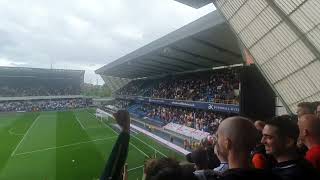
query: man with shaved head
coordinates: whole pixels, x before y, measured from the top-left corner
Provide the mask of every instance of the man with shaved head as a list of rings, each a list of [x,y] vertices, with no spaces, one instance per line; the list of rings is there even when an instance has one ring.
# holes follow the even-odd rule
[[[254,122],[254,125],[258,131],[262,133],[263,129],[265,125],[265,122],[260,120],[258,120]]]
[[[311,114],[302,115],[298,122],[298,124],[300,132],[299,137],[301,141],[308,149],[308,150],[305,157],[308,161],[312,163],[313,166],[319,170],[320,170],[320,121],[317,117],[316,115]]]
[[[225,171],[222,175],[221,179],[233,180],[240,179],[257,179],[261,180],[268,179],[278,179],[273,175],[263,170],[253,169],[250,162],[250,151],[255,147],[258,134],[257,130],[252,122],[246,118],[237,116],[239,117],[231,117],[224,120],[220,125],[217,132],[217,142],[216,147],[222,157],[228,161],[229,166],[229,170]]]

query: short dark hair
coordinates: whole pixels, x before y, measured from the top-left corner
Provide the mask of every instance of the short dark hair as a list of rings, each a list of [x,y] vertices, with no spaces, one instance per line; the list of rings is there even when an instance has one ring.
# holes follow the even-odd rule
[[[301,102],[296,106],[299,107],[308,109],[309,113],[314,113],[315,109],[315,104],[311,102]]]
[[[181,168],[178,161],[176,159],[170,158],[162,158],[160,159],[151,159],[146,162],[145,167],[146,180],[174,180],[179,179],[179,178],[181,174]]]
[[[199,169],[203,169],[208,168],[209,163],[209,159],[207,150],[205,148],[201,147],[198,148],[190,153],[186,155],[186,158],[188,162],[195,163],[198,167]]]
[[[299,128],[296,122],[297,122],[296,117],[294,116],[287,115],[284,115],[275,117],[271,120],[266,122],[266,126],[267,125],[273,126],[277,128],[277,134],[278,134],[280,138],[284,139],[285,138],[292,138],[296,143],[299,136]]]

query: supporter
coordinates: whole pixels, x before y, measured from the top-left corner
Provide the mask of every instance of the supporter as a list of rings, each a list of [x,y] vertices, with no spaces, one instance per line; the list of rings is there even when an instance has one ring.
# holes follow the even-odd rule
[[[305,157],[308,161],[312,163],[312,165],[320,171],[320,121],[315,115],[311,114],[307,114],[302,116],[301,116],[298,122],[300,133],[299,137],[302,143],[306,146],[307,146],[308,150]]]
[[[252,163],[255,168],[260,169],[264,169],[271,168],[272,164],[272,158],[267,155],[265,149],[264,145],[261,143],[260,142],[260,141],[262,137],[262,132],[265,125],[265,122],[260,120],[258,120],[253,123],[258,131],[258,141],[253,151],[251,152],[252,156]]]
[[[318,101],[316,108],[315,113],[319,120],[320,120],[320,104]]]
[[[17,101],[10,101],[0,102],[0,112],[25,111],[29,112],[34,111],[44,111],[57,110],[61,110],[79,108],[83,108],[88,106],[87,101],[84,99],[57,99],[55,100],[27,100],[21,101],[23,100]]]
[[[220,165],[218,167],[214,168],[214,171],[221,173],[223,173],[227,170],[229,169],[228,160],[227,158],[222,155],[222,152],[219,152],[218,147],[219,146],[215,145],[214,150],[214,152],[217,156],[220,162]]]
[[[259,132],[260,133],[262,133],[263,129],[265,125],[265,122],[260,120],[258,120],[254,122],[254,125]]]
[[[116,92],[119,95],[144,96],[147,97],[160,98],[182,100],[198,101],[202,101],[224,103],[238,104],[239,94],[239,72],[235,69],[224,69],[224,70],[205,72],[187,74],[174,77],[169,76],[164,78],[153,80],[141,80],[133,81],[128,84]]]
[[[100,178],[100,180],[122,180],[122,176],[124,164],[125,164],[128,153],[129,146],[130,132],[130,119],[129,114],[127,111],[123,110],[119,110],[118,112],[114,114],[114,116],[119,126],[121,127],[122,131],[121,131],[109,157],[106,165]]]
[[[314,112],[314,104],[310,102],[302,102],[297,105],[297,114],[298,120],[302,115],[309,114],[313,114]],[[298,151],[300,155],[305,156],[306,153],[308,149],[301,141],[299,138],[297,142]]]
[[[194,151],[190,153],[187,155],[186,156],[187,161],[195,164],[195,169],[194,173],[198,180],[205,180],[206,178],[205,173],[208,171],[212,171],[210,170],[209,169],[209,158],[208,153],[206,149],[202,147],[199,147]]]
[[[258,179],[262,180],[271,179],[277,179],[276,177],[269,173],[263,170],[255,169],[251,168],[250,158],[250,152],[254,147],[256,143],[257,133],[256,129],[251,121],[245,118],[241,117],[231,117],[224,120],[220,125],[217,132],[217,150],[222,157],[227,160],[229,165],[229,169],[223,173],[219,179],[233,180],[234,179]],[[209,177],[209,179],[217,179],[217,177]]]
[[[218,127],[219,123],[224,118],[228,116],[227,114],[209,111],[199,110],[189,108],[185,108],[169,106],[160,105],[146,104],[141,105],[133,105],[134,108],[130,108],[129,112],[135,114],[141,118],[145,118],[146,117],[153,121],[156,121],[160,123],[165,124],[170,123],[170,122],[183,125],[213,134],[215,133]]]
[[[313,168],[311,164],[299,156],[296,145],[299,134],[299,129],[297,125],[291,118],[291,116],[285,115],[274,118],[273,120],[267,122],[263,130],[263,137],[260,141],[265,145],[266,153],[272,155],[278,163],[271,169],[273,173],[280,176],[284,180],[316,179],[320,178],[317,175],[316,169]]]
[[[299,119],[302,115],[307,114],[313,114],[314,112],[314,105],[312,103],[308,102],[302,102],[298,104],[297,107],[297,115]]]
[[[146,162],[144,170],[144,179],[147,180],[176,180],[180,179],[189,180],[196,180],[196,177],[193,175],[192,170],[187,170],[189,171],[184,170],[184,166],[181,166],[177,160],[170,158],[163,158],[159,159],[151,159]]]

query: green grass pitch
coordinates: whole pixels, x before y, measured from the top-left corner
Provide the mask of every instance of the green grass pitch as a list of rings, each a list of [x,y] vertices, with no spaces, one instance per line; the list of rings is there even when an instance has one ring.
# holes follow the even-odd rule
[[[92,113],[95,110],[79,110],[59,112],[16,113],[0,113],[0,180],[7,180],[22,179],[33,180],[94,180],[98,179],[103,169],[118,135],[111,127],[111,122],[104,123],[96,119]],[[175,157],[181,160],[183,156],[171,150],[151,139],[141,134],[131,135],[130,142],[129,152],[127,160],[129,172],[129,180],[141,179],[143,170],[144,161],[150,157],[162,157],[166,156]]]

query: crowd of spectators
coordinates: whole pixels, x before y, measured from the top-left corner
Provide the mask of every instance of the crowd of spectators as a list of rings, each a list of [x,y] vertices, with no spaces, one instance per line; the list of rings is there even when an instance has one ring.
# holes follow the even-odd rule
[[[131,82],[127,85],[120,89],[117,93],[119,95],[125,95],[140,96],[156,98],[197,101],[216,102],[235,104],[239,104],[239,96],[240,82],[239,71],[236,69],[226,69],[210,72],[194,73],[185,75],[181,75],[172,77],[167,77],[159,79],[153,80],[140,80]]]
[[[222,120],[231,115],[231,114],[222,113],[189,108],[187,108],[172,106],[152,104],[147,103],[141,104],[134,103],[126,100],[117,100],[114,105],[116,107],[119,109],[128,109],[130,113],[140,116],[142,118],[147,118],[161,122],[160,124],[176,123],[182,125],[213,134],[216,132],[218,126]]]
[[[115,107],[119,109],[127,109],[131,103],[130,101],[124,100],[117,100],[114,104]]]
[[[157,158],[151,158],[147,160],[144,166],[144,174],[145,180],[174,180],[178,179],[193,180],[240,180],[244,179],[277,180],[299,180],[303,179],[314,180],[320,180],[320,102],[309,103],[309,102],[298,103],[297,115],[287,115],[277,116],[269,120],[263,121],[254,121],[244,117],[239,116],[229,117],[225,119],[219,124],[215,139],[209,143],[203,143],[201,147],[186,156],[186,160],[193,164],[182,163],[171,157]],[[128,172],[126,168],[123,168],[128,152],[129,146],[129,134],[130,120],[128,112],[124,111],[118,111],[115,117],[122,130],[110,156],[101,179],[122,179],[122,174],[125,180]],[[120,154],[121,164],[116,157],[117,154]],[[300,150],[305,148],[305,152]],[[116,168],[117,167],[115,171],[110,171]]]
[[[146,117],[162,121],[165,125],[171,122],[178,124],[185,125],[185,126],[211,133],[212,135],[216,130],[220,122],[225,118],[230,115],[209,111],[199,110],[189,108],[185,108],[169,106],[145,104],[141,106],[140,105],[139,110],[146,113]]]
[[[28,100],[20,101],[10,101],[0,102],[0,112],[16,112],[23,111],[21,112],[46,111],[62,110],[69,109],[80,108],[84,108],[88,106],[87,101],[84,99],[58,99],[56,100],[38,100],[26,101]]]
[[[37,87],[38,86],[30,87],[16,87],[0,86],[0,97],[16,97],[35,96],[53,96],[72,95],[79,95],[80,93],[80,88],[78,89],[71,86],[63,87],[54,87],[50,88],[50,87],[41,86]]]

